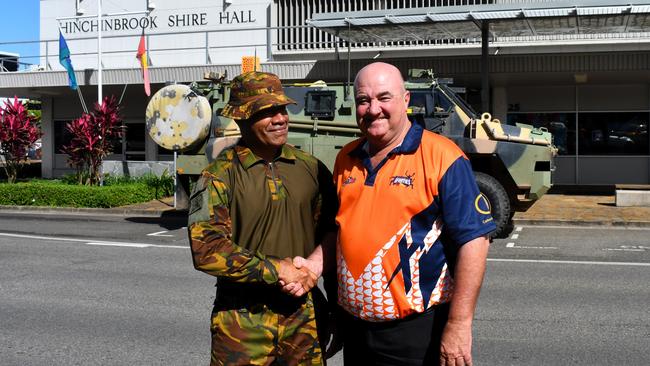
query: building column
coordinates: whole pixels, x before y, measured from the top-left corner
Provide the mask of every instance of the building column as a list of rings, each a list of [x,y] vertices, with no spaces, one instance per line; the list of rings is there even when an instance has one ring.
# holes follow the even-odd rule
[[[158,146],[149,135],[145,128],[145,161],[157,161],[158,159]]]
[[[507,123],[507,117],[508,105],[507,92],[505,87],[494,87],[492,90],[492,104],[493,118],[499,119],[503,124]]]
[[[50,97],[43,97],[41,100],[41,129],[42,133],[41,142],[42,143],[41,150],[41,176],[44,178],[53,178],[54,158],[55,151],[54,144],[53,106],[53,99]]]

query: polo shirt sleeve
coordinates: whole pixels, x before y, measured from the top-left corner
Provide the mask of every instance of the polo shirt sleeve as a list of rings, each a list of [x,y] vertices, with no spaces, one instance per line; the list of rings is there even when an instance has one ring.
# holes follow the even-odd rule
[[[316,243],[321,243],[326,233],[335,232],[337,228],[335,220],[338,209],[338,199],[332,175],[326,166],[320,161],[318,161],[317,171],[317,176],[319,191],[315,211],[316,230],[315,235]]]
[[[232,227],[229,209],[231,190],[225,179],[221,179],[208,172],[204,172],[192,191],[188,225],[188,230],[194,266],[198,270],[214,276],[225,277],[234,282],[261,282],[269,284],[273,284],[278,282],[279,259],[266,256],[260,252],[254,252],[237,245],[232,239]]]
[[[445,230],[458,248],[471,240],[488,234],[497,228],[494,223],[485,201],[480,192],[476,183],[470,162],[463,156],[459,156],[447,169],[439,183],[439,196]]]

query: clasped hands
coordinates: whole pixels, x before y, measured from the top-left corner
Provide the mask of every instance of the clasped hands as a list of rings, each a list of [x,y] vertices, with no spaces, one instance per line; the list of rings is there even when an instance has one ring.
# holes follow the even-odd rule
[[[294,258],[286,258],[280,261],[280,265],[278,271],[279,283],[282,287],[282,291],[295,297],[301,297],[311,290],[316,284],[322,272],[322,265],[319,265],[314,261],[298,256]]]

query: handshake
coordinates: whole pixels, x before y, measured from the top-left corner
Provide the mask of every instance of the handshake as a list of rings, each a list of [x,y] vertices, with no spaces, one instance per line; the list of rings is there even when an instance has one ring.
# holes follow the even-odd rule
[[[317,261],[298,256],[292,259],[288,258],[281,260],[278,270],[279,283],[282,287],[282,291],[295,297],[301,297],[311,290],[316,284],[322,272],[322,263],[317,263]]]

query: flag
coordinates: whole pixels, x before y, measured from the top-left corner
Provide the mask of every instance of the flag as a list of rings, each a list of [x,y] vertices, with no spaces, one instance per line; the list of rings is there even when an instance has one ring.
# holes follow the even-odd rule
[[[140,39],[140,40],[136,56],[140,62],[141,65],[145,92],[147,96],[150,96],[150,85],[148,68],[147,57],[147,53],[145,39],[144,30]]]
[[[73,67],[70,57],[70,51],[68,47],[65,39],[60,30],[59,45],[59,61],[61,65],[65,68],[68,74],[69,83],[70,89],[77,90],[77,85],[76,78]]]

